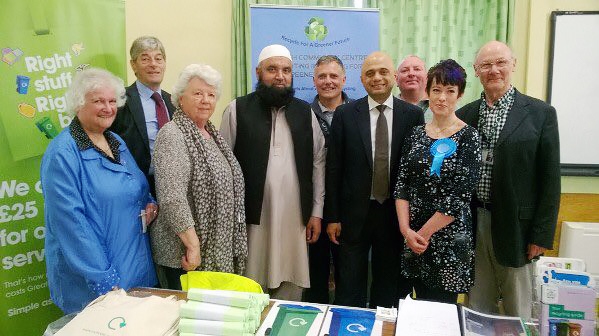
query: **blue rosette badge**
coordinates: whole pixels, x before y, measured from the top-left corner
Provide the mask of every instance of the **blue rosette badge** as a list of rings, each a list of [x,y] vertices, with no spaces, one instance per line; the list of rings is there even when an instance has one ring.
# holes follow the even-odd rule
[[[443,138],[437,140],[431,145],[430,152],[433,157],[433,159],[430,170],[430,175],[436,174],[440,178],[440,170],[444,159],[456,152],[457,146],[456,142],[449,138]]]

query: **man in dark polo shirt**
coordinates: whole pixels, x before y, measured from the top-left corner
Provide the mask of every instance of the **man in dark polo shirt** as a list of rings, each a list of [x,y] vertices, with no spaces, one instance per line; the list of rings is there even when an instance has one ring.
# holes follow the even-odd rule
[[[336,55],[326,55],[320,57],[315,64],[313,80],[317,93],[311,104],[312,110],[316,117],[325,138],[326,144],[328,144],[331,124],[336,108],[341,105],[353,101],[343,90],[346,80],[345,69],[341,60]],[[334,274],[333,282],[339,278],[338,265],[338,245],[331,244],[327,234],[321,234],[317,242],[309,246],[309,259],[311,287],[304,292],[304,301],[318,303],[329,303],[329,280],[332,255]]]

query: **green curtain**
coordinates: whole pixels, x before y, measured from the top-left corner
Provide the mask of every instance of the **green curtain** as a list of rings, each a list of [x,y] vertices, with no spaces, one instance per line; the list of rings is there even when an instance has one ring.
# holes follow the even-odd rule
[[[252,63],[249,59],[249,43],[250,39],[249,32],[250,28],[249,19],[249,8],[247,0],[233,0],[233,11],[232,47],[232,91],[233,97],[243,96],[249,93],[247,88],[250,86],[251,76],[247,71],[248,65]]]
[[[510,43],[512,38],[515,0],[362,0],[362,8],[380,8],[380,40],[381,50],[386,51],[398,64],[406,55],[415,54],[422,58],[429,68],[441,59],[453,58],[467,70],[468,82],[462,104],[478,98],[482,89],[479,82],[474,76],[472,65],[476,52],[481,45],[490,40],[498,40]],[[249,4],[261,4],[311,6],[355,7],[356,1],[350,0],[240,0],[233,2],[233,79],[233,96],[242,96],[253,90],[247,71],[249,61]]]
[[[479,98],[482,88],[474,73],[472,65],[477,51],[485,42],[492,40],[499,40],[509,44],[512,38],[513,30],[515,0],[384,0],[379,1],[381,26],[381,49],[389,53],[394,60],[399,64],[403,58],[411,54],[421,57],[426,63],[429,68],[442,59],[452,58],[465,68],[468,76],[466,90],[461,102],[464,104]]]

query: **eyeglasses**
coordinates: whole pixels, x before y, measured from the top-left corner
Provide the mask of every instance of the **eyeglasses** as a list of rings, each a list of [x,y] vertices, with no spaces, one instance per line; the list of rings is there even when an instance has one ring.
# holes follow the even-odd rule
[[[494,62],[484,62],[476,66],[476,69],[482,72],[487,72],[491,70],[493,65],[495,65],[496,66],[498,70],[502,70],[509,66],[511,60],[510,60],[502,58],[498,59]]]

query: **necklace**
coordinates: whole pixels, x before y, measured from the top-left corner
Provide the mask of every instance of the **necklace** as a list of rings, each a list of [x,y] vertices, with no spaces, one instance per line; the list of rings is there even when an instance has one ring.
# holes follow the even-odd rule
[[[112,158],[114,158],[112,151],[109,145],[106,143],[107,144],[103,144],[100,146],[99,144],[95,144],[99,149],[107,155]]]
[[[102,138],[96,138],[92,140],[91,136],[90,139],[95,146],[107,155],[113,158],[113,154],[109,144],[107,140],[106,140],[103,135]]]
[[[431,124],[430,123],[433,133],[434,131],[437,137],[445,131],[452,129],[458,122],[460,120],[456,118],[456,120],[449,125],[445,127],[441,128],[436,127]],[[436,129],[436,130],[434,129],[435,127]]]

